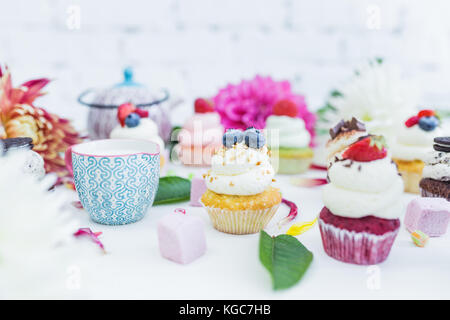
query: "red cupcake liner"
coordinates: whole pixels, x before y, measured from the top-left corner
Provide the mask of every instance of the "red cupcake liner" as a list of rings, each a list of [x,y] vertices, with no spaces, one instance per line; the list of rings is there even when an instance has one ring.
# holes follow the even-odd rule
[[[397,235],[399,228],[381,235],[377,235],[365,232],[356,232],[338,228],[331,224],[326,223],[319,218],[319,224],[324,250],[329,256],[343,262],[361,265],[371,265],[381,263],[388,257],[393,243]]]

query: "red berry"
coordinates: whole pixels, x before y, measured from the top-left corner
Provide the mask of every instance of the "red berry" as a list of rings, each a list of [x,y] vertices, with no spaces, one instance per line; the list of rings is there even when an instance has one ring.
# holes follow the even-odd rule
[[[426,117],[430,117],[435,115],[435,111],[433,110],[425,109],[427,110],[423,110],[419,111],[418,116],[419,118]]]
[[[419,122],[419,116],[413,116],[409,118],[405,123],[406,127],[411,127],[415,125]]]
[[[280,100],[274,105],[273,110],[273,114],[276,115],[282,116],[282,115],[286,116],[295,117],[298,115],[298,109],[295,103],[289,100],[285,99],[281,100]]]
[[[214,106],[212,102],[212,101],[202,98],[197,98],[194,103],[194,108],[196,113],[205,113],[214,112]]]
[[[348,147],[348,148],[343,154],[343,159],[348,159],[361,162],[367,162],[379,159],[385,158],[387,154],[387,150],[384,145],[384,140],[382,137],[374,136],[370,136],[354,143]]]
[[[135,112],[136,108],[134,104],[130,103],[127,103],[120,105],[118,108],[117,118],[123,128],[125,125],[125,120],[128,115],[133,112]]]
[[[149,114],[148,110],[140,109],[136,108],[136,110],[134,112],[140,116],[141,118],[145,118],[149,116]]]

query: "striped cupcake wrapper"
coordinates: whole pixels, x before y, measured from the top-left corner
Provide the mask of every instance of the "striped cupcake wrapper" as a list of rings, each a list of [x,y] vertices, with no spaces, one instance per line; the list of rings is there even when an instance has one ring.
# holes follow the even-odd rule
[[[270,221],[279,207],[279,204],[265,209],[255,210],[228,210],[219,208],[205,207],[213,224],[214,228],[222,232],[226,233],[243,235],[244,234],[252,234],[260,232]]]
[[[338,228],[331,224],[326,223],[319,217],[319,225],[323,246],[326,253],[333,258],[348,263],[363,265],[371,265],[380,263],[387,259],[394,241],[400,228],[393,231],[388,232],[382,235],[377,235],[364,232],[360,232],[350,231]]]

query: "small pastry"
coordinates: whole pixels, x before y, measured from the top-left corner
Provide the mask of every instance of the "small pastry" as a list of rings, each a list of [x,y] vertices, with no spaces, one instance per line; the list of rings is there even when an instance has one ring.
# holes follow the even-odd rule
[[[423,177],[420,182],[421,194],[425,197],[440,197],[450,201],[450,137],[438,137],[434,139],[434,151],[428,154],[426,158],[426,164],[423,170]]]
[[[250,128],[244,132],[237,130],[228,130],[223,137],[223,147],[212,157],[211,162],[212,167],[204,177],[207,189],[200,200],[206,209],[215,228],[220,231],[233,234],[247,234],[259,232],[266,226],[277,210],[281,202],[281,196],[280,191],[272,186],[274,170],[271,164],[263,133],[256,129]]]
[[[23,167],[22,171],[41,180],[45,175],[44,159],[36,152],[32,150],[33,146],[32,139],[28,137],[21,137],[19,138],[14,138],[4,139],[0,140],[0,155],[5,155],[9,152],[19,151],[23,151]]]
[[[151,141],[159,145],[160,151],[160,156],[161,168],[164,164],[165,160],[163,155],[164,153],[164,142],[158,134],[158,128],[155,122],[148,117],[148,111],[136,108],[133,104],[128,103],[120,106],[119,105],[117,118],[120,124],[111,131],[110,136],[111,139],[134,139]]]
[[[178,156],[180,160],[184,165],[193,166],[208,166],[211,162],[211,158],[214,153],[221,145],[221,141],[224,129],[220,122],[220,117],[218,113],[214,111],[212,104],[207,100],[199,98],[195,102],[195,114],[186,121],[178,136],[179,144],[179,154]]]
[[[331,257],[344,262],[362,265],[379,264],[387,258],[400,226],[399,216],[402,212],[402,207],[398,199],[403,192],[403,182],[398,174],[396,166],[391,160],[384,145],[382,137],[369,135],[362,137],[334,155],[334,160],[329,164],[328,171],[329,183],[323,187],[323,199],[325,206],[320,213],[319,224],[324,250]],[[342,139],[332,131],[330,145],[335,146],[333,139]]]
[[[282,100],[273,107],[273,115],[269,116],[266,121],[266,130],[268,146],[271,151],[272,157],[272,164],[278,169],[277,172],[283,174],[296,174],[305,172],[311,165],[313,157],[313,150],[309,147],[311,140],[311,135],[306,129],[304,120],[297,117],[298,113],[298,108],[294,103],[288,100]],[[277,158],[279,164],[274,163]],[[278,151],[278,158],[276,157]]]
[[[445,234],[450,220],[450,202],[440,198],[425,198],[421,197],[413,200],[408,204],[404,222],[409,232],[413,232],[419,230],[431,237],[437,237]]]
[[[404,181],[405,192],[414,193],[420,193],[419,183],[422,177],[422,173],[424,166],[424,161],[427,153],[432,152],[433,141],[434,137],[439,136],[441,132],[439,127],[440,121],[433,110],[421,110],[418,114],[406,120],[405,125],[400,128],[395,141],[392,147],[392,156]]]
[[[162,217],[158,222],[158,236],[160,253],[165,258],[181,264],[187,264],[192,262],[202,256],[206,251],[206,239],[203,222],[200,218],[186,214],[185,209],[177,209],[174,213],[168,214]]]

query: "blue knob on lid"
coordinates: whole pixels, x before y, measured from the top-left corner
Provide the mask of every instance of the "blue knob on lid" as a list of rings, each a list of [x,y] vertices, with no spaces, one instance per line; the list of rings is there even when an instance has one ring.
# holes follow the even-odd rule
[[[133,71],[131,67],[126,67],[123,72],[124,78],[124,82],[127,83],[133,82]]]

